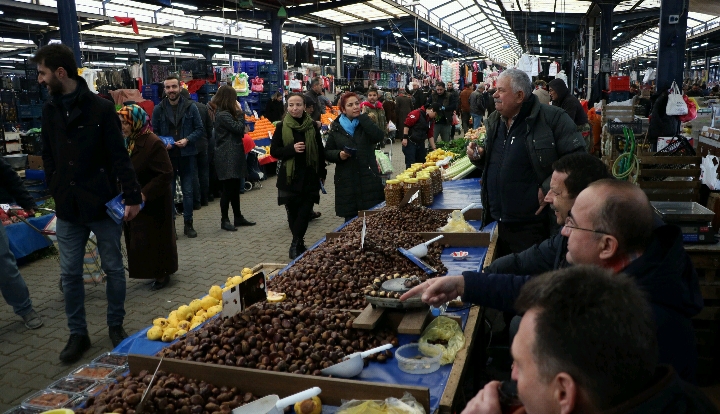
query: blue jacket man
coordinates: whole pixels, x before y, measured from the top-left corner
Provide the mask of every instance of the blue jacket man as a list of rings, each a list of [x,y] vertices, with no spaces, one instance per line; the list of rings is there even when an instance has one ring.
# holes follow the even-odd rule
[[[183,200],[184,234],[191,238],[198,237],[193,227],[193,183],[197,168],[197,161],[196,156],[198,152],[196,144],[202,137],[204,133],[203,124],[198,110],[191,100],[183,98],[180,93],[179,79],[175,76],[168,76],[164,82],[164,90],[166,97],[153,109],[152,124],[155,135],[173,137],[175,143],[167,146],[176,176],[180,177]],[[175,192],[176,181],[173,180],[173,191]]]

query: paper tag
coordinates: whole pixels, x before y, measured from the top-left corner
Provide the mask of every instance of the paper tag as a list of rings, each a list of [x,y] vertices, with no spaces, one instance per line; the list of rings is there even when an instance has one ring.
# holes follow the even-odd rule
[[[10,209],[10,205],[8,204],[0,204],[0,209],[5,210],[3,211],[8,211]]]
[[[364,247],[364,242],[366,234],[366,218],[364,214],[363,217],[363,225],[361,233],[361,251]]]
[[[223,292],[223,299],[222,318],[230,317],[241,312],[248,307],[256,303],[265,301],[267,298],[267,287],[264,272],[258,272],[238,285],[233,287],[227,291]]]

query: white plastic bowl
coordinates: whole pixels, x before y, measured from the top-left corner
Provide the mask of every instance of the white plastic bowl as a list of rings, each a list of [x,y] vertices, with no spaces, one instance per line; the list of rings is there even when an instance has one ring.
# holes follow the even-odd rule
[[[427,374],[437,371],[440,367],[440,360],[442,356],[442,347],[435,345],[427,344],[423,345],[423,350],[421,350],[418,343],[410,343],[398,348],[394,354],[398,362],[398,366],[401,371],[411,374]],[[430,349],[436,350],[433,355],[428,355]]]

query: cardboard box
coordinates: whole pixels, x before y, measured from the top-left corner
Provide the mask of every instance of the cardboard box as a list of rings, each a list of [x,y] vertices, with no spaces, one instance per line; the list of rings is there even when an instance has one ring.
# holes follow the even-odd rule
[[[43,170],[43,161],[41,156],[33,155],[28,155],[28,156],[29,169],[36,170]]]
[[[708,155],[712,155],[720,157],[720,142],[712,138],[708,138],[700,135],[699,139],[698,148],[697,146],[699,156],[704,157]]]

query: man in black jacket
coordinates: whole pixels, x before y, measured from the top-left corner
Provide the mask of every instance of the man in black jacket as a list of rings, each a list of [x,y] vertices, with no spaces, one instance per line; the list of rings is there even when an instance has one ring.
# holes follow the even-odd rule
[[[123,328],[126,281],[120,245],[122,226],[107,215],[106,204],[122,192],[125,206],[124,221],[132,220],[140,210],[142,194],[125,145],[118,116],[112,103],[93,94],[83,79],[79,77],[72,50],[65,45],[54,44],[39,48],[32,61],[37,64],[39,83],[50,91],[51,98],[43,108],[42,120],[43,162],[49,189],[56,202],[57,225],[56,229],[60,255],[61,274],[70,338],[60,355],[60,361],[70,363],[79,360],[91,345],[85,317],[83,267],[86,244],[91,232],[95,235],[106,279],[106,293],[108,302],[107,319],[111,341],[115,347],[127,336]]]
[[[568,239],[566,260],[573,265],[593,265],[629,275],[648,296],[657,328],[660,362],[672,365],[682,379],[694,383],[697,364],[697,352],[691,318],[702,310],[703,302],[696,271],[684,248],[680,227],[671,225],[654,226],[653,210],[646,196],[640,188],[628,182],[616,180],[599,180],[591,184],[578,195],[561,232]],[[402,300],[422,293],[423,301],[435,306],[460,296],[466,301],[504,311],[511,311],[523,285],[534,277],[480,272],[464,272],[462,276],[447,276],[426,282],[403,295]]]
[[[8,304],[12,307],[14,312],[23,319],[25,326],[29,329],[37,329],[43,325],[43,321],[33,308],[28,288],[18,269],[15,257],[10,250],[9,241],[4,226],[0,223],[0,291]],[[31,196],[23,184],[21,179],[4,158],[0,157],[0,188],[6,190],[21,207],[32,217],[34,213],[33,209],[35,204]]]
[[[213,124],[209,116],[207,106],[204,104],[196,101],[192,101],[195,106],[198,110],[203,126],[204,135],[198,138],[195,143],[197,150],[196,161],[197,159],[197,168],[193,180],[193,210],[199,210],[201,206],[207,206],[209,199],[209,140],[212,136]],[[191,100],[190,94],[187,89],[182,88],[181,93],[185,99]]]
[[[654,330],[653,314],[644,293],[631,278],[592,266],[580,266],[542,275],[523,287],[516,305],[517,310],[524,313],[518,334],[512,344],[513,366],[511,377],[516,381],[518,397],[527,414],[555,413],[658,414],[717,414],[718,410],[702,391],[678,378],[672,367],[658,364],[658,343]],[[469,402],[463,413],[484,414],[502,414],[497,382],[493,380]]]
[[[435,87],[435,91],[430,96],[428,100],[428,104],[438,104],[440,110],[437,115],[435,124],[434,135],[435,143],[439,142],[438,137],[442,140],[447,142],[452,139],[451,135],[452,127],[453,114],[458,108],[459,99],[457,94],[450,90],[446,90],[444,82],[438,82]]]

